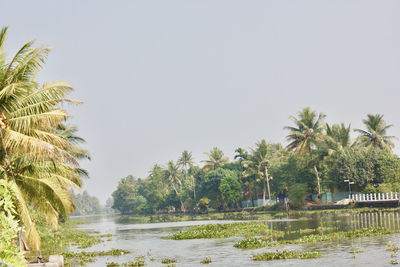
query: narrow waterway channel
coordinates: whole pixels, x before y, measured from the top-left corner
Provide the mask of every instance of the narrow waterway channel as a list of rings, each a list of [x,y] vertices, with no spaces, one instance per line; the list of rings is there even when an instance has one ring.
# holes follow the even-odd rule
[[[84,223],[79,225],[79,228],[98,231],[104,234],[113,234],[112,239],[84,250],[89,251],[107,250],[113,248],[130,250],[134,253],[115,257],[98,257],[94,263],[90,263],[86,266],[106,266],[106,262],[116,262],[120,263],[131,261],[138,256],[145,256],[146,266],[167,266],[160,261],[164,258],[177,258],[176,266],[207,266],[199,263],[204,257],[209,257],[213,260],[208,266],[320,266],[392,266],[391,261],[396,260],[400,262],[400,252],[387,251],[387,245],[400,246],[400,234],[395,234],[365,238],[345,239],[338,241],[330,241],[297,245],[284,245],[276,247],[244,250],[233,247],[234,243],[238,241],[244,237],[235,237],[223,239],[207,239],[173,240],[162,238],[175,232],[185,230],[190,226],[211,223],[223,223],[234,222],[230,220],[187,221],[179,222],[144,223],[126,216],[95,216],[78,218]],[[355,214],[345,212],[337,213],[325,213],[321,212],[263,220],[268,228],[285,232],[285,238],[289,239],[305,234],[305,229],[313,229],[320,228],[327,232],[350,230],[368,227],[384,227],[399,230],[400,226],[399,212],[366,212]],[[298,259],[257,262],[252,260],[252,255],[261,252],[283,250],[317,251],[323,254],[322,258],[302,260]],[[365,252],[354,254],[349,252],[359,250]]]

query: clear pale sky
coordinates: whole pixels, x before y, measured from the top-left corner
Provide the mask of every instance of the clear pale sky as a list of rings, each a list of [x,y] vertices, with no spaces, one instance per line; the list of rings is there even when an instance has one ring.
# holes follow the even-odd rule
[[[287,132],[282,128],[290,123],[288,117],[306,106],[326,114],[329,123],[350,122],[353,128],[362,128],[362,121],[368,113],[382,113],[387,122],[395,125],[388,134],[400,136],[399,98],[400,80],[400,1],[375,0],[295,1],[217,0],[103,1],[95,0],[41,1],[0,1],[0,25],[9,27],[8,51],[11,55],[27,41],[34,39],[53,48],[46,66],[40,76],[40,81],[67,80],[75,87],[73,97],[84,101],[84,105],[67,107],[73,117],[71,122],[79,127],[79,134],[87,140],[86,147],[92,155],[92,161],[81,163],[92,175],[83,188],[104,202],[116,188],[119,179],[131,174],[137,177],[145,177],[154,163],[164,164],[170,159],[176,160],[184,149],[192,151],[196,161],[205,159],[204,152],[217,145],[232,159],[236,147],[250,148],[256,141],[264,138],[271,142],[284,142]]]

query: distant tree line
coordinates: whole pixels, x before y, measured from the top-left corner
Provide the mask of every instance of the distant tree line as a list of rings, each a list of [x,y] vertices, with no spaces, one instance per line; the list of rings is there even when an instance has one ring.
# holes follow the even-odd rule
[[[216,147],[205,153],[209,159],[202,161],[202,168],[195,163],[191,153],[185,150],[177,161],[170,161],[164,166],[155,164],[146,178],[135,178],[130,175],[120,180],[116,191],[112,194],[114,201],[112,207],[122,213],[152,214],[161,211],[173,211],[189,212],[211,208],[219,210],[240,207],[242,200],[255,200],[261,197],[265,206],[268,199],[275,199],[278,194],[289,195],[289,198],[298,199],[300,203],[308,193],[321,194],[327,192],[347,191],[348,184],[343,182],[347,179],[355,183],[352,190],[366,192],[379,192],[400,191],[400,161],[397,155],[392,153],[394,136],[387,135],[387,130],[393,126],[385,122],[382,115],[369,115],[362,121],[366,129],[353,129],[357,136],[353,141],[351,137],[351,126],[343,123],[330,125],[326,123],[324,114],[305,108],[296,115],[291,117],[292,125],[284,127],[289,132],[286,138],[289,145],[267,143],[265,140],[258,141],[251,149],[237,148],[233,161],[229,161],[222,151]]]
[[[71,194],[75,202],[76,207],[75,211],[72,215],[90,215],[99,214],[103,212],[104,210],[99,201],[97,197],[93,196],[90,196],[87,191],[83,191],[83,193],[81,194],[76,194],[72,191],[71,190]]]

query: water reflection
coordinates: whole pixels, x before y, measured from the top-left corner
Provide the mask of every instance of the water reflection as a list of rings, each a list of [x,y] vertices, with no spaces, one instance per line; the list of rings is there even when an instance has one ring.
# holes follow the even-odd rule
[[[149,220],[130,216],[97,216],[95,217],[82,217],[78,219],[85,222],[79,228],[91,229],[105,233],[115,234],[112,240],[95,246],[89,250],[103,250],[113,248],[129,249],[133,251],[133,255],[126,255],[119,257],[98,258],[96,262],[87,266],[105,266],[106,261],[127,262],[140,255],[151,255],[155,262],[147,261],[147,266],[162,266],[161,259],[167,257],[174,257],[178,259],[176,266],[201,266],[200,261],[207,256],[212,258],[211,266],[292,266],[296,265],[319,266],[390,266],[391,252],[387,252],[385,245],[389,242],[400,247],[399,235],[395,234],[370,238],[344,239],[340,241],[313,243],[298,245],[291,245],[251,250],[234,249],[233,244],[243,237],[237,237],[222,239],[168,240],[160,238],[182,230],[192,225],[211,223],[223,223],[232,222],[232,220],[216,221],[195,221],[160,223],[142,223]],[[284,232],[284,239],[290,239],[309,234],[320,234],[338,231],[344,231],[372,227],[383,227],[400,231],[399,212],[375,211],[377,212],[349,213],[307,213],[290,216],[284,214],[278,218],[263,219],[267,228]],[[278,249],[287,249],[305,251],[319,251],[325,256],[319,259],[303,260],[290,260],[267,262],[255,262],[251,260],[251,255],[265,251],[274,251]],[[355,255],[348,253],[352,250],[365,250],[365,252]],[[251,215],[251,219],[265,218],[265,215]]]

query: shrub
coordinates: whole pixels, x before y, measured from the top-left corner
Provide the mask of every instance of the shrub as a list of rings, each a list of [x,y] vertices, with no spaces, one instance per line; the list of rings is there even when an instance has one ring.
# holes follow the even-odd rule
[[[18,222],[14,216],[16,213],[15,208],[13,202],[13,195],[12,193],[14,185],[2,179],[0,182],[0,210],[3,212],[0,212],[0,260],[10,265],[15,267],[26,266],[24,258],[17,245],[18,230],[19,228]]]
[[[290,200],[295,207],[297,207],[302,206],[305,202],[305,197],[307,194],[307,186],[304,184],[295,184],[291,186],[288,191],[288,196]]]

